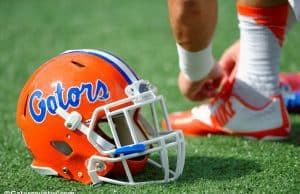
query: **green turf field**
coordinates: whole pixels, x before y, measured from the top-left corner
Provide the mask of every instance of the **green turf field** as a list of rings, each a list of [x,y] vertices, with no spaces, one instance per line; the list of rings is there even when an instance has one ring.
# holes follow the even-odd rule
[[[17,99],[22,86],[33,71],[46,60],[67,49],[84,48],[99,48],[111,51],[122,58],[133,67],[140,77],[150,80],[166,98],[169,111],[176,111],[189,108],[194,105],[183,98],[177,88],[177,78],[178,69],[176,52],[168,21],[166,1],[158,0],[153,1],[139,0],[50,0],[46,1],[30,0],[0,0],[0,158],[0,194],[5,191],[28,192],[42,192],[109,193],[258,193],[300,193],[300,116],[291,115],[293,131],[289,140],[282,142],[264,142],[244,140],[240,138],[219,136],[186,138],[186,164],[184,172],[178,181],[169,184],[147,185],[134,187],[106,184],[96,188],[53,177],[42,177],[30,169],[31,158],[24,146],[21,134],[15,123],[15,112]],[[214,56],[219,57],[224,49],[238,38],[238,31],[234,0],[229,1],[220,1],[220,15],[219,23],[214,41]],[[300,71],[299,38],[300,28],[298,24],[287,36],[283,53],[281,71]]]

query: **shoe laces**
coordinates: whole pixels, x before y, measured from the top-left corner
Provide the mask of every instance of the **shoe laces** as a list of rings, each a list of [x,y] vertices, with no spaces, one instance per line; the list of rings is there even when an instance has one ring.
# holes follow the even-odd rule
[[[232,87],[233,89],[234,80],[230,80],[228,79],[223,85],[220,91],[216,96],[211,99],[210,103],[213,104],[220,100],[225,101],[229,100],[228,99],[231,95]]]

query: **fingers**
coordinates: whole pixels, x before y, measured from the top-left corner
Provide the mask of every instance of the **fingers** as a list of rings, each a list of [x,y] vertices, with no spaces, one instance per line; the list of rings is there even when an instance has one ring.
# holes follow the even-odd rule
[[[219,65],[215,65],[211,72],[203,79],[198,81],[192,81],[187,78],[182,72],[179,74],[178,81],[179,88],[182,94],[188,99],[192,101],[201,101],[207,98],[213,97],[216,94],[224,75],[222,68],[219,67]]]
[[[229,76],[235,67],[238,62],[239,58],[240,46],[240,41],[237,41],[232,45],[224,52],[219,61],[220,68],[221,67],[222,67],[226,76]]]
[[[223,80],[221,80],[221,85],[225,83],[228,79],[230,79],[231,74],[236,70],[239,59],[240,49],[240,41],[238,40],[233,44],[226,50],[225,51],[218,62],[221,68],[223,69],[224,73]]]

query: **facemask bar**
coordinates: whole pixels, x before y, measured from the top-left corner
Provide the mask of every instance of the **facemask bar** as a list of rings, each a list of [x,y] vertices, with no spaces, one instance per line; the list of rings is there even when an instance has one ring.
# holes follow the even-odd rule
[[[145,88],[145,81],[141,80],[131,85],[127,89],[128,98],[123,99],[97,108],[94,110],[89,127],[85,126],[81,121],[81,118],[77,118],[80,121],[72,123],[77,123],[73,128],[78,129],[84,133],[90,142],[103,156],[93,156],[89,159],[87,164],[88,172],[94,184],[105,182],[126,185],[141,184],[159,182],[168,182],[177,179],[183,171],[185,155],[185,150],[184,137],[181,131],[172,131],[169,123],[167,111],[163,96],[156,96],[154,89]],[[160,159],[161,163],[155,161],[149,158],[148,162],[164,171],[164,176],[163,180],[159,180],[139,182],[134,181],[126,160],[129,159],[147,155],[154,152],[159,152]],[[151,139],[140,142],[136,136],[132,119],[129,114],[129,111],[138,109],[147,104],[150,104],[152,116],[154,121],[155,132],[156,136]],[[121,181],[105,177],[98,176],[97,172],[99,169],[96,164],[104,164],[104,162],[122,162],[128,181]],[[126,120],[128,124],[130,135],[133,140],[133,144],[124,146],[121,145],[112,117],[118,114],[124,114]],[[96,124],[98,114],[105,112],[106,118],[110,127],[116,146],[116,148],[110,143],[95,132],[94,127]],[[160,127],[154,102],[159,101],[168,128],[167,132],[159,133]],[[176,170],[174,171],[170,170],[169,164],[168,149],[174,146],[177,152]],[[66,119],[65,126],[68,120],[77,120],[69,117],[75,112],[70,113],[70,114],[58,107],[57,113]],[[121,109],[113,110],[114,107],[117,107],[131,102],[131,105]],[[158,145],[153,147],[150,145]],[[140,92],[141,86],[142,84],[142,89]]]

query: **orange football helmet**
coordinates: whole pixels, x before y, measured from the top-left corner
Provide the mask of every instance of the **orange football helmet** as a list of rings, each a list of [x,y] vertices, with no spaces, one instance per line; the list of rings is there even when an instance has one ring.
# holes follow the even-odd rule
[[[58,175],[67,179],[79,181],[85,184],[107,182],[126,185],[157,182],[166,182],[177,179],[184,169],[185,147],[183,134],[179,131],[174,131],[169,127],[167,131],[162,131],[159,123],[163,119],[168,120],[166,107],[163,97],[157,94],[156,89],[149,82],[139,79],[131,68],[116,56],[104,51],[85,49],[79,50],[69,50],[51,59],[37,69],[31,76],[25,85],[20,95],[17,107],[16,117],[18,125],[21,129],[26,146],[33,156],[32,168],[43,175]],[[161,177],[148,180],[141,178],[141,172],[153,166],[160,171]],[[171,162],[170,158],[175,158],[175,164]],[[136,182],[134,175],[138,177]]]

